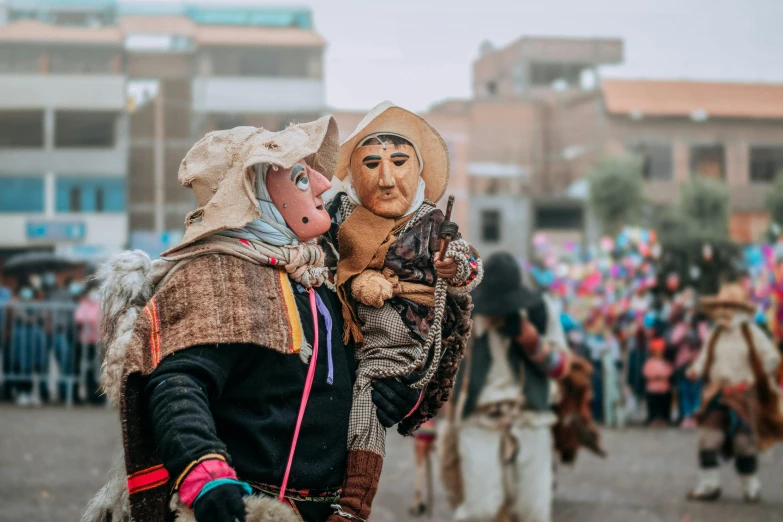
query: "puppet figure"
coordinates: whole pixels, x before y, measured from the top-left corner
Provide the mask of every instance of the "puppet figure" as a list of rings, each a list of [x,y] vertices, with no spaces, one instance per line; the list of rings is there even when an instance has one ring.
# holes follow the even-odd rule
[[[456,228],[435,205],[445,192],[449,173],[449,154],[443,139],[423,118],[385,101],[371,111],[341,146],[336,176],[343,181],[345,192],[337,195],[329,207],[334,221],[332,235],[340,251],[335,283],[343,306],[346,341],[355,341],[358,366],[349,427],[347,469],[341,499],[331,520],[367,519],[377,487],[385,450],[385,428],[392,425],[381,421],[374,411],[384,391],[372,388],[373,379],[396,377],[420,392],[420,407],[400,424],[397,431],[409,435],[434,414],[448,398],[470,328],[470,297],[466,294],[479,283],[482,271],[478,255],[458,234]],[[439,251],[443,234],[454,237],[441,261]]]

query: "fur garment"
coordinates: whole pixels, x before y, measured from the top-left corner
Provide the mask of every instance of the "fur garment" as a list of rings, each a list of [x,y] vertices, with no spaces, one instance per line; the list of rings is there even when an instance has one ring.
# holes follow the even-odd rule
[[[281,502],[274,498],[254,495],[245,498],[246,515],[245,522],[301,522],[300,518],[289,505]],[[176,514],[175,522],[197,522],[194,514],[192,510],[180,502],[178,496],[174,495],[171,502],[170,507]]]

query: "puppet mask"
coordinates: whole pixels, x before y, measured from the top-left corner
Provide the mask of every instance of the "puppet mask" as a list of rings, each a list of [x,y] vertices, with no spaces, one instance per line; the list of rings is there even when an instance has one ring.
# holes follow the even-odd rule
[[[300,240],[305,241],[315,238],[327,232],[331,224],[330,216],[324,207],[322,196],[331,186],[330,182],[324,175],[308,166],[302,159],[291,168],[274,170],[270,168],[266,178],[266,186],[272,202],[278,210],[288,226]]]
[[[396,145],[388,142],[384,145],[376,144],[360,146],[353,151],[351,159],[351,169],[354,187],[363,206],[378,216],[389,218],[398,218],[404,216],[414,200],[418,189],[420,167],[416,151],[411,145],[405,144]]]

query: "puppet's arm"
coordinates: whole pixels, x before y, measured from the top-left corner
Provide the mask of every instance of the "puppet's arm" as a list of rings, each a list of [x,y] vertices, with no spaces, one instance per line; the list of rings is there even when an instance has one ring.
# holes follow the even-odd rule
[[[438,251],[433,255],[439,277],[444,277],[444,273],[453,273],[456,268],[456,274],[447,279],[448,285],[447,290],[449,294],[456,295],[469,293],[483,280],[483,266],[477,250],[463,239],[454,239],[449,246],[449,253],[454,253],[453,257],[446,257],[446,263],[440,263]]]

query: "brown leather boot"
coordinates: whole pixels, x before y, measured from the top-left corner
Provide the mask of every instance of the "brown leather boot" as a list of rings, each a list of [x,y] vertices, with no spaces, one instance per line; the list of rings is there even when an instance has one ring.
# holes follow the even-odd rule
[[[337,512],[329,517],[328,522],[346,522],[346,520],[366,521],[370,514],[373,500],[377,491],[383,463],[383,457],[371,451],[363,450],[353,450],[348,452],[346,471],[342,493],[339,503]]]

